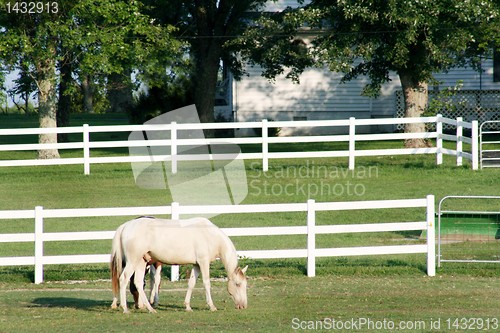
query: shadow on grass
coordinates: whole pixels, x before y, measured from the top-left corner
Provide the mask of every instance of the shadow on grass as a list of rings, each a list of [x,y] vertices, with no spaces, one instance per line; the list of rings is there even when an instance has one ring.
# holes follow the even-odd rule
[[[40,297],[34,299],[29,307],[45,308],[72,309],[94,312],[102,312],[106,310],[122,312],[121,306],[117,309],[111,309],[111,300],[99,300],[70,297]],[[181,304],[167,303],[163,302],[159,306],[155,307],[157,311],[185,311],[185,307]],[[141,312],[149,312],[145,309],[136,309],[131,301],[127,303],[130,311]],[[208,310],[208,307],[199,306],[201,307],[192,306],[194,311],[199,311]],[[163,297],[167,297],[164,294]]]
[[[33,300],[33,306],[37,307],[54,308],[69,308],[82,310],[95,311],[101,311],[105,308],[110,308],[111,301],[98,300],[77,298],[69,297],[41,297]]]

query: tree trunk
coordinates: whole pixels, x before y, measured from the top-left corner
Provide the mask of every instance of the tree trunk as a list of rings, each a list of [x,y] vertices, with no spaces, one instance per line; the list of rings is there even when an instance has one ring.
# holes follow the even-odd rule
[[[59,96],[57,108],[57,126],[62,127],[69,126],[70,118],[71,101],[71,97],[68,90],[72,83],[72,67],[69,59],[64,59],[60,64],[60,73],[59,92]],[[68,142],[68,134],[64,133],[60,133],[58,136],[58,142]]]
[[[426,108],[428,100],[428,86],[426,82],[419,82],[413,79],[412,73],[407,73],[400,71],[399,74],[402,86],[405,105],[405,118],[416,117],[421,117]],[[425,139],[416,138],[414,139],[409,139],[405,140],[405,147],[410,148],[417,148],[430,147],[431,145],[429,141]],[[426,132],[425,123],[412,123],[410,124],[406,124],[405,129],[405,133],[417,133]]]
[[[220,13],[215,14],[216,10],[211,3],[206,3],[198,6],[193,14],[197,23],[198,36],[204,36],[197,40],[192,44],[196,60],[194,80],[194,99],[201,123],[214,122],[214,117],[215,97],[219,67],[222,53],[222,45],[223,41],[219,38],[202,38],[215,35],[220,36],[224,35],[224,24],[216,19],[217,14],[223,17],[228,14]],[[206,137],[213,137],[215,133],[212,130],[204,132]],[[223,7],[221,2],[218,7]]]
[[[207,123],[214,122],[214,116],[215,98],[217,82],[217,76],[219,68],[219,62],[220,60],[218,52],[212,51],[210,56],[209,54],[197,60],[196,72],[194,86],[194,99],[201,123]],[[213,135],[212,131],[208,131],[204,134],[208,137],[212,137]]]
[[[83,98],[83,108],[85,113],[94,113],[93,102],[94,95],[95,91],[94,85],[92,81],[92,77],[89,75],[84,74],[82,78],[81,87]]]
[[[131,83],[131,70],[125,70],[124,73],[114,73],[108,76],[108,100],[110,104],[109,112],[116,113],[126,113],[130,111],[133,106],[132,81]]]
[[[24,97],[25,113],[27,114],[31,113],[29,111],[29,105],[30,93],[26,92],[28,93],[25,93]]]
[[[57,128],[57,123],[56,116],[57,112],[56,101],[56,92],[55,87],[56,83],[55,62],[55,46],[53,50],[54,57],[41,60],[37,65],[38,104],[39,123],[40,128]],[[38,151],[38,159],[52,159],[61,157],[57,149],[42,149]],[[50,133],[48,134],[39,134],[39,143],[57,143],[57,133]]]

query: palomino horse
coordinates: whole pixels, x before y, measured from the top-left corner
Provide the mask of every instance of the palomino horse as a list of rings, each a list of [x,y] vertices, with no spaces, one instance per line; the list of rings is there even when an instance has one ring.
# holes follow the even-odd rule
[[[128,313],[126,298],[126,287],[130,277],[134,274],[134,283],[139,294],[139,304],[143,303],[150,312],[156,312],[151,306],[145,294],[143,284],[146,267],[149,261],[180,265],[193,264],[193,270],[188,283],[188,288],[184,303],[187,311],[191,311],[190,301],[197,277],[201,273],[206,295],[206,301],[212,312],[217,310],[213,303],[210,292],[210,280],[209,271],[210,263],[220,258],[226,270],[228,278],[228,291],[232,298],[237,309],[243,309],[247,307],[247,294],[246,290],[247,282],[245,274],[248,267],[242,269],[238,267],[238,261],[236,251],[232,242],[219,228],[205,218],[196,218],[185,220],[169,220],[150,218],[139,218],[124,223],[117,229],[112,244],[111,265],[113,292],[114,296],[112,307],[116,309],[118,290],[120,295],[120,303],[125,313]]]

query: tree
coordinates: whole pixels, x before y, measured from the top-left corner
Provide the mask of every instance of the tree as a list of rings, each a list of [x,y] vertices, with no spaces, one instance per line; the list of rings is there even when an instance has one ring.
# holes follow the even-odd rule
[[[13,11],[9,12],[2,10],[0,17],[0,57],[6,64],[23,70],[25,74],[30,76],[37,88],[39,121],[41,127],[56,127],[56,106],[55,87],[57,79],[55,70],[58,40],[57,35],[57,23],[60,18],[59,12],[50,10],[39,14],[31,14],[25,13]],[[39,158],[55,158],[59,157],[58,151],[54,149],[44,149],[39,151]],[[52,143],[57,142],[57,134],[39,134],[39,143]],[[17,2],[10,1],[12,6]]]
[[[315,34],[308,55],[318,66],[328,65],[330,70],[344,73],[343,81],[351,80],[361,75],[367,75],[371,81],[364,89],[364,94],[375,96],[379,93],[382,84],[390,80],[389,73],[394,70],[400,78],[405,99],[405,117],[418,117],[424,112],[427,102],[427,85],[433,78],[433,73],[445,71],[454,67],[469,65],[479,69],[480,56],[491,51],[494,39],[500,34],[498,4],[493,0],[474,0],[466,1],[444,0],[336,0],[312,0],[308,5],[273,18],[282,39],[289,40],[306,31],[310,35]],[[277,57],[264,57],[268,62],[262,62],[262,55],[256,58],[258,63],[277,72],[283,71],[282,60]],[[425,130],[424,124],[409,124],[405,132],[421,132]],[[422,138],[405,142],[407,147],[421,147],[427,144]],[[287,54],[291,43],[284,44],[280,54]],[[258,27],[270,25],[268,18],[264,18]],[[271,37],[264,35],[259,41],[262,46]],[[263,50],[263,54],[270,55],[269,51]],[[277,54],[275,50],[271,48],[271,54]],[[250,57],[255,56],[255,52],[250,52]],[[294,25],[296,30],[290,30]],[[267,74],[274,72],[267,70]]]
[[[18,68],[22,65],[28,68],[28,72],[35,82],[37,87],[39,122],[41,127],[56,127],[57,96],[56,89],[58,78],[56,67],[59,60],[63,59],[67,52],[73,52],[75,65],[86,75],[97,73],[104,75],[121,71],[124,63],[131,64],[158,63],[152,55],[157,55],[159,51],[171,56],[178,50],[178,43],[170,36],[174,28],[170,26],[161,27],[141,12],[142,4],[138,1],[102,0],[83,0],[77,1],[61,0],[52,2],[31,14],[24,10],[18,1],[9,1],[11,11],[4,10],[0,11],[0,58],[12,68]],[[38,158],[56,158],[60,155],[56,149],[41,149]],[[39,143],[56,143],[58,137],[54,134],[40,134]]]
[[[145,78],[147,86],[147,90],[140,91],[131,110],[128,114],[131,123],[143,123],[166,112],[194,104],[194,99],[192,95],[192,81],[188,73],[183,73],[178,68],[175,73],[171,72]]]
[[[249,17],[259,9],[268,0],[201,0],[191,1],[169,0],[164,3],[156,1],[150,1],[152,14],[161,22],[175,24],[178,28],[178,37],[187,40],[189,47],[188,52],[191,60],[193,69],[191,76],[193,87],[193,96],[201,122],[213,122],[215,98],[218,77],[221,61],[237,76],[241,71],[241,62],[236,57],[237,51],[228,42],[236,36],[240,35],[251,23]]]
[[[6,113],[8,109],[7,94],[6,87],[5,89],[5,84],[6,74],[2,67],[3,67],[0,61],[0,112],[2,112],[2,111]]]
[[[70,122],[71,102],[71,89],[73,82],[72,75],[73,71],[70,53],[66,53],[59,62],[59,71],[60,75],[58,91],[58,100],[56,120],[58,127],[62,127],[69,126]],[[58,142],[68,142],[68,133],[59,133],[58,136]]]
[[[136,81],[148,76],[158,76],[165,72],[165,68],[182,54],[183,43],[173,38],[174,26],[168,23],[160,25],[158,21],[151,17],[148,7],[144,5],[145,1],[132,1],[133,7],[129,1],[120,1],[108,2],[104,1],[100,6],[88,7],[83,4],[79,10],[79,32],[74,37],[76,41],[83,41],[78,44],[78,74],[87,111],[91,110],[91,100],[98,84],[106,89],[110,112],[119,112],[130,111],[133,101],[132,92],[139,84],[132,81],[131,74],[135,73]],[[103,34],[103,30],[109,33]]]
[[[35,82],[31,76],[29,75],[28,68],[22,66],[19,69],[19,74],[17,78],[13,81],[14,86],[7,91],[12,101],[16,107],[18,111],[25,112],[26,114],[30,113],[31,105],[30,100],[33,94],[37,88]],[[19,96],[19,102],[16,101],[17,96]]]
[[[108,100],[110,105],[109,112],[120,113],[129,112],[133,106],[133,84],[131,80],[131,70],[124,70],[124,73],[114,73],[108,76],[107,81],[107,86]]]

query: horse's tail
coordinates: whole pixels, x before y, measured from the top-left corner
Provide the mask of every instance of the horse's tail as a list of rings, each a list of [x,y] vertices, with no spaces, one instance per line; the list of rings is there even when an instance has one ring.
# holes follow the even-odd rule
[[[122,272],[123,268],[124,261],[121,241],[121,237],[125,224],[123,224],[117,229],[114,237],[112,243],[111,264],[110,262],[111,274],[112,286],[113,294],[116,295],[118,294],[120,286],[119,285],[119,278]]]

